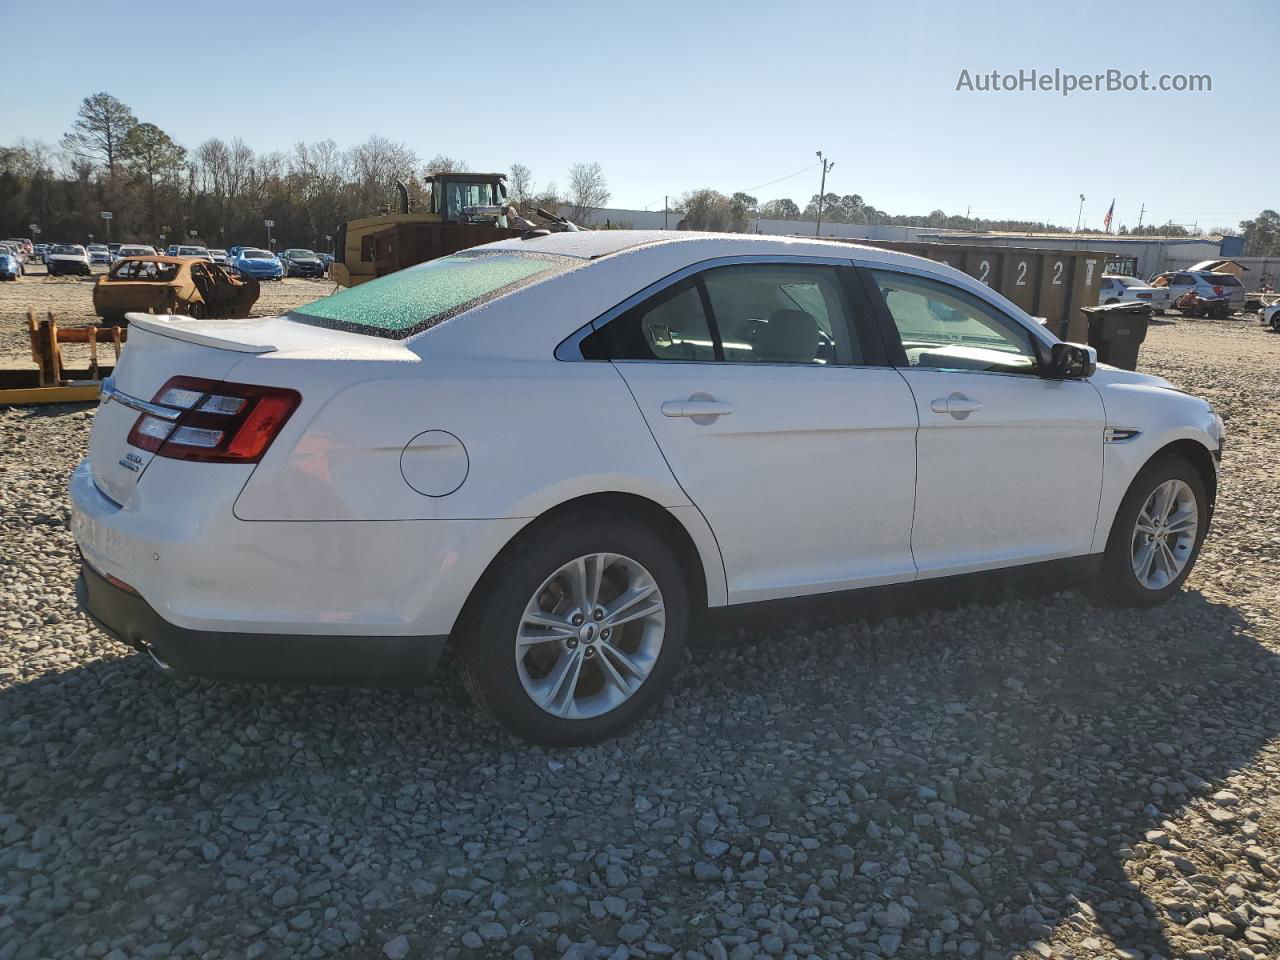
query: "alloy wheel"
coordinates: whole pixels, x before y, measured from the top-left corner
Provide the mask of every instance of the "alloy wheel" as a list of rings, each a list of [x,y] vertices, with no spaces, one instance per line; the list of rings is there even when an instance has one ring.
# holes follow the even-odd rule
[[[1199,509],[1194,490],[1181,479],[1169,479],[1156,486],[1139,511],[1132,536],[1132,567],[1135,577],[1146,588],[1154,591],[1164,589],[1179,576],[1187,565],[1195,548],[1199,522]]]
[[[559,568],[536,590],[526,606],[515,636],[515,654],[518,676],[530,700],[548,714],[565,719],[584,719],[599,716],[621,705],[641,688],[657,662],[666,632],[666,609],[654,575],[633,559],[614,553],[596,553],[578,557]]]

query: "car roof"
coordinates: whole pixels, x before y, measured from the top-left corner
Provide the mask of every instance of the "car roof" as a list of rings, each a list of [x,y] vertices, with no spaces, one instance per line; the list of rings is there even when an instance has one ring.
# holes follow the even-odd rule
[[[555,272],[520,289],[509,297],[498,297],[473,309],[489,314],[489,322],[504,323],[501,334],[494,333],[512,353],[534,355],[545,346],[543,328],[527,323],[529,304],[552,303],[570,297],[578,308],[573,318],[597,316],[618,304],[620,300],[675,272],[709,262],[753,257],[808,258],[861,264],[874,269],[904,270],[935,278],[992,303],[1012,315],[1030,318],[1024,309],[970,275],[941,262],[882,247],[823,239],[752,234],[724,234],[683,231],[641,231],[601,230],[558,233],[506,239],[460,252],[459,256],[496,251],[563,257],[579,261],[574,267]],[[435,343],[455,336],[465,343],[467,325],[445,322],[429,328]],[[557,327],[554,334],[560,338],[574,331]],[[1053,337],[1046,329],[1035,327],[1041,337]]]
[[[719,248],[719,255],[785,253],[791,255],[808,255],[851,257],[861,253],[878,259],[891,252],[879,248],[813,238],[776,236],[771,235],[660,230],[588,230],[508,239],[485,245],[485,249],[501,249],[549,254],[591,260],[637,248],[665,244],[691,243],[711,249]]]

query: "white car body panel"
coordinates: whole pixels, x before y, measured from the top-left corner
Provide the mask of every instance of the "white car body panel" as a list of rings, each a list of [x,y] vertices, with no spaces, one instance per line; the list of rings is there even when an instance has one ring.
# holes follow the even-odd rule
[[[99,491],[86,460],[73,473],[70,490],[74,501],[73,532],[88,562],[96,569],[129,583],[168,622],[187,629],[293,634],[443,635],[449,633],[471,589],[491,559],[527,520],[405,521],[392,528],[382,522],[248,523],[235,519],[231,507],[252,466],[212,465],[156,458],[128,506],[122,509]]]
[[[304,400],[258,465],[203,464],[133,451],[123,439],[137,414],[113,401],[100,408],[88,459],[71,478],[75,533],[90,565],[131,585],[169,622],[193,629],[294,634],[440,635],[450,632],[473,586],[497,554],[534,518],[580,496],[614,493],[642,497],[667,510],[686,530],[702,562],[709,606],[817,593],[1100,552],[1123,492],[1140,466],[1165,443],[1188,438],[1214,449],[1209,405],[1145,377],[1103,369],[1087,384],[1019,376],[889,368],[557,360],[556,346],[629,297],[681,270],[722,257],[816,257],[920,272],[972,292],[1025,325],[1045,345],[1057,340],[1009,301],[955,269],[895,252],[803,240],[597,231],[488,246],[596,258],[473,308],[403,341],[350,333],[279,318],[198,321],[172,317],[133,317],[135,327],[113,380],[123,393],[148,401],[173,374],[297,389]],[[438,495],[420,493],[402,472],[406,446],[433,431],[454,437],[466,451],[462,485]],[[735,412],[706,425],[661,415],[661,405],[702,391],[734,404]],[[960,385],[984,407],[964,422],[931,413],[930,402]],[[414,468],[433,476],[432,456],[453,470],[459,451],[449,443],[412,449]],[[1142,431],[1133,441],[1103,445],[1103,427],[1128,424]]]
[[[917,417],[910,393],[896,369],[886,368],[634,361],[616,363],[678,481],[715,530],[725,564],[730,604],[914,580],[911,539]],[[734,406],[733,412],[708,423],[662,414],[663,403],[684,400],[700,393]]]
[[[1091,549],[1091,553],[1101,553],[1105,548],[1115,514],[1134,476],[1160,450],[1178,441],[1194,441],[1211,453],[1220,446],[1213,408],[1201,398],[1178,391],[1162,378],[1101,365],[1089,382],[1097,388],[1102,399],[1108,428],[1140,431],[1132,439],[1106,444],[1104,448],[1104,481],[1099,504],[1099,518]]]
[[[1017,564],[1067,558],[1088,553],[1094,533],[1103,468],[1103,405],[1095,388],[1087,382],[1043,380],[1037,376],[917,369],[902,371],[919,407],[918,461],[912,546],[922,579]],[[946,412],[934,412],[932,406],[958,393],[982,406],[960,419]]]

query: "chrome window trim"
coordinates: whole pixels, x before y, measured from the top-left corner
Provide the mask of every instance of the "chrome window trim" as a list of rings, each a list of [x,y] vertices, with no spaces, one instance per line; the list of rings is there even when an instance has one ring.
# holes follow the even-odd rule
[[[581,356],[580,347],[582,340],[631,308],[692,275],[723,266],[747,264],[754,265],[816,265],[840,267],[850,267],[852,263],[851,259],[839,257],[822,257],[807,255],[747,254],[713,258],[688,265],[646,286],[587,323],[561,342],[555,350],[555,358],[562,361],[607,363],[611,362],[672,363],[689,364],[701,361],[683,361],[656,359],[592,360]],[[733,361],[702,361],[718,363],[730,363]],[[789,366],[806,364],[771,364]],[[847,365],[830,366],[865,366],[859,364]]]

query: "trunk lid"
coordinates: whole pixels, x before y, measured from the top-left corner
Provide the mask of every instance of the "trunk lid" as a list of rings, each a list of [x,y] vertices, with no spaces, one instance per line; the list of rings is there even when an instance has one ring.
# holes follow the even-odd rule
[[[401,342],[301,324],[282,317],[214,320],[198,320],[183,316],[130,314],[129,338],[98,409],[90,441],[90,468],[95,484],[109,499],[125,506],[155,455],[128,443],[129,432],[142,414],[130,400],[151,404],[162,386],[176,375],[216,380],[235,380],[230,373],[244,361],[265,355],[307,359],[393,359],[403,361],[413,356]],[[243,470],[235,469],[232,474],[242,483]],[[208,464],[208,469],[215,470],[232,465]]]

